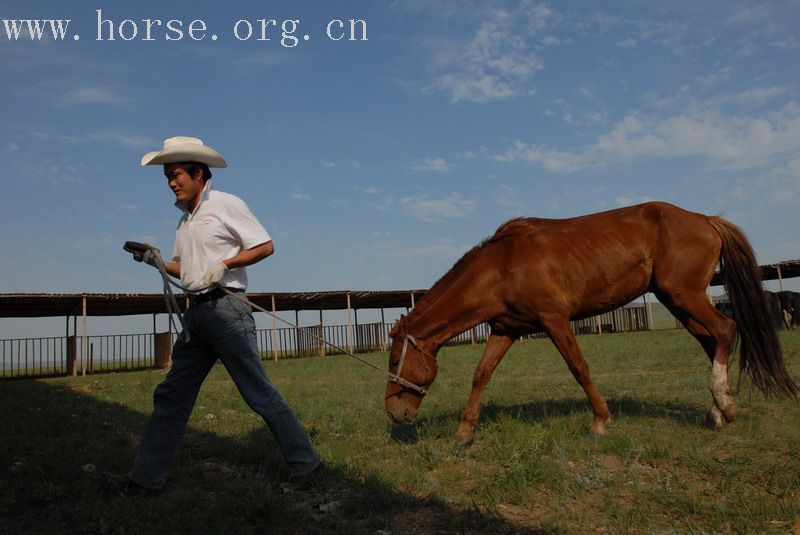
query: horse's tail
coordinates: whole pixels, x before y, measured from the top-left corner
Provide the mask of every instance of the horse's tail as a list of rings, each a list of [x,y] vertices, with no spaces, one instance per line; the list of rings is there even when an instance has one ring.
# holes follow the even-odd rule
[[[776,331],[763,291],[759,268],[751,245],[741,230],[736,226],[718,217],[709,217],[709,223],[721,237],[722,247],[720,258],[720,269],[740,341],[740,374],[746,372],[757,387],[767,396],[792,397],[797,398],[798,388],[786,369]]]

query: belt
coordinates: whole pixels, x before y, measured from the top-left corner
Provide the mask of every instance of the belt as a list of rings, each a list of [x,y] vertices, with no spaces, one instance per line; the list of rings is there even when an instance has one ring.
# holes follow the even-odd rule
[[[201,304],[224,297],[229,294],[225,291],[227,290],[236,293],[241,293],[245,290],[234,288],[227,288],[225,289],[218,287],[210,291],[202,294],[188,296],[192,306]]]

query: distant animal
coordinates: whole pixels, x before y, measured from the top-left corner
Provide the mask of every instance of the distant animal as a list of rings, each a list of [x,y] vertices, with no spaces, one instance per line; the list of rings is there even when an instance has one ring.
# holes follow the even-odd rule
[[[792,291],[778,291],[777,295],[779,299],[781,308],[788,318],[785,321],[787,328],[791,328],[800,326],[800,293]]]
[[[393,338],[389,361],[390,378],[385,389],[385,408],[394,422],[412,421],[438,371],[436,355],[446,341],[482,322],[488,322],[491,333],[474,375],[471,392],[457,432],[458,441],[465,446],[473,442],[483,391],[498,363],[517,338],[540,329],[546,332],[586,394],[593,413],[592,432],[603,436],[610,417],[607,405],[597,389],[570,326],[570,320],[589,317],[620,307],[647,291],[653,293],[701,344],[712,363],[710,384],[713,402],[710,414],[718,428],[735,419],[737,408],[728,384],[728,365],[737,335],[741,342],[741,369],[764,394],[797,397],[797,387],[785,367],[773,321],[765,299],[753,250],[741,230],[719,217],[690,212],[666,203],[654,202],[568,219],[518,218],[501,225],[493,236],[466,253],[417,303],[410,313],[397,321],[390,334]],[[705,292],[719,262],[733,316],[732,320],[711,306]]]
[[[778,330],[782,330],[786,327],[784,319],[784,314],[779,297],[776,293],[765,290],[764,293],[765,299],[773,321],[774,326]]]
[[[777,294],[768,290],[764,290],[764,296],[771,319],[772,323],[776,330],[782,330],[787,327],[782,307]],[[715,304],[715,308],[729,317],[733,318],[733,313],[729,301],[722,301]]]

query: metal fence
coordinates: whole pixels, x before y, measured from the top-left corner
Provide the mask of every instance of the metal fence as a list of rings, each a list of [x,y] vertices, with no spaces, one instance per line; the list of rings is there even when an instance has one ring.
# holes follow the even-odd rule
[[[67,337],[51,337],[49,338],[32,338],[0,340],[0,377],[42,376],[59,375],[65,375],[67,367]]]
[[[12,339],[0,340],[0,378],[37,377],[143,369],[153,367],[156,361],[156,339],[161,335],[143,334],[109,335],[80,337],[76,336],[64,337]],[[258,349],[264,359],[279,359],[334,355],[347,351],[359,353],[386,351],[391,341],[388,336],[392,325],[384,322],[355,325],[316,325],[294,328],[258,329],[256,335]],[[571,322],[575,334],[603,333],[648,330],[649,324],[645,306],[629,306],[598,316]],[[446,345],[473,344],[485,342],[489,335],[488,324],[481,324],[454,337]],[[535,333],[528,338],[541,337],[544,333]],[[329,343],[324,345],[320,337]]]

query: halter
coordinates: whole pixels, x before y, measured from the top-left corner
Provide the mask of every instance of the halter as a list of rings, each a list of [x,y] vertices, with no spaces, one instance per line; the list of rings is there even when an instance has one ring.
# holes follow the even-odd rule
[[[429,358],[435,362],[435,357],[422,350],[417,340],[413,336],[406,334],[404,338],[403,346],[398,364],[396,373],[393,374],[389,373],[389,381],[414,390],[424,396],[428,391],[424,388],[409,382],[401,377],[402,370],[409,343],[410,342],[413,347],[425,357]]]

